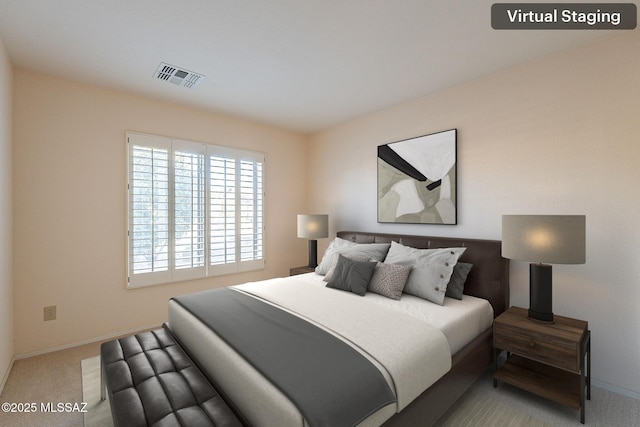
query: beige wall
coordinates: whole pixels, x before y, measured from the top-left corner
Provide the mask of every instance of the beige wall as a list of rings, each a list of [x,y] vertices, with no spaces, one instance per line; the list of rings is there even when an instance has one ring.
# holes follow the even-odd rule
[[[640,299],[640,227],[638,223],[640,196],[640,32],[634,31],[607,38],[602,41],[504,71],[467,84],[355,120],[313,136],[310,151],[310,207],[328,209],[332,231],[344,229],[501,239],[501,214],[523,213],[542,214],[587,214],[587,264],[574,266],[554,266],[554,313],[588,320],[593,334],[593,377],[601,384],[640,397],[640,311],[637,306]],[[458,226],[445,226],[377,224],[376,219],[376,149],[378,145],[451,128],[458,128]],[[528,307],[528,265],[522,262],[512,262],[511,283],[511,303]]]
[[[13,340],[13,310],[12,257],[12,161],[11,139],[12,97],[12,69],[1,39],[0,42],[0,393],[4,385],[13,356],[14,345]]]
[[[167,302],[172,296],[204,289],[287,274],[290,266],[304,263],[305,242],[296,238],[296,215],[306,207],[305,168],[299,159],[306,157],[307,137],[286,131],[205,111],[51,77],[17,68],[14,73],[14,209],[15,353],[21,355],[161,323],[167,320]],[[195,281],[125,291],[126,233],[126,211],[125,132],[131,130],[260,151],[266,153],[265,180],[266,270]],[[57,320],[43,322],[43,306],[57,305]]]

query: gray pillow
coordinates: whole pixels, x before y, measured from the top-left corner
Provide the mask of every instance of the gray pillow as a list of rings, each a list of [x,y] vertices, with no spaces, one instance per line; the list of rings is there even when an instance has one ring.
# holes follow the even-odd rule
[[[327,249],[320,264],[316,269],[316,274],[325,275],[329,272],[336,254],[342,254],[354,256],[361,256],[378,261],[383,261],[391,245],[388,243],[357,244],[340,238],[336,238]]]
[[[339,258],[331,280],[327,283],[327,287],[339,289],[355,293],[361,296],[365,295],[370,280],[376,266],[376,262],[371,262],[353,261],[339,254]]]
[[[461,254],[467,249],[464,248],[418,249],[405,246],[393,241],[384,263],[408,265],[414,265],[404,289],[405,293],[411,294],[443,306],[446,289],[456,263]]]
[[[391,264],[378,262],[370,281],[367,291],[379,294],[392,299],[399,300],[412,268],[410,265]]]
[[[464,285],[466,281],[468,275],[473,265],[468,263],[458,262],[454,267],[451,277],[446,289],[446,296],[460,300],[462,300],[464,289]]]
[[[316,268],[316,273],[322,275],[326,275],[330,268],[335,254],[340,252],[345,249],[356,246],[358,244],[353,242],[343,239],[336,237],[329,245],[324,254],[322,259],[320,263]]]
[[[340,253],[335,253],[331,266],[323,279],[324,281],[329,282],[332,277],[340,255]],[[355,261],[372,261],[369,257],[363,255],[351,254],[346,252],[342,252],[343,255],[348,258]]]

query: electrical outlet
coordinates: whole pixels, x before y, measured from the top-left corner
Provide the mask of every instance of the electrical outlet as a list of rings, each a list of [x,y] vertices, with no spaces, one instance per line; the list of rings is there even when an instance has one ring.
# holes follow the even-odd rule
[[[50,306],[44,307],[44,321],[56,320],[56,306],[54,305],[55,306]]]

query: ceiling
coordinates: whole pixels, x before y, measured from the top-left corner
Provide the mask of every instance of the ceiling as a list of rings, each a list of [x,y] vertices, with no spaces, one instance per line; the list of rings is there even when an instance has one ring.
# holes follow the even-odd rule
[[[0,0],[0,37],[14,65],[48,74],[160,98],[242,117],[305,133],[312,133],[360,116],[463,83],[506,68],[588,42],[611,33],[606,31],[498,31],[491,28],[490,11],[492,0],[93,0]],[[162,61],[206,76],[197,87],[188,89],[155,79],[153,75]]]

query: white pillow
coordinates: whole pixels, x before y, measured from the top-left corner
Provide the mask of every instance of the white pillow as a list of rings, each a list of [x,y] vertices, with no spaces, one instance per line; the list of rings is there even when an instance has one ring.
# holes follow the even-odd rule
[[[349,257],[357,256],[360,257],[366,257],[371,260],[378,261],[383,261],[390,247],[389,243],[358,244],[336,237],[329,246],[326,251],[319,266],[315,269],[317,274],[326,275],[329,271],[337,254],[342,254]]]
[[[412,265],[412,269],[404,289],[405,293],[411,294],[443,306],[446,288],[458,259],[467,248],[418,249],[405,246],[393,241],[384,262],[393,264]]]

